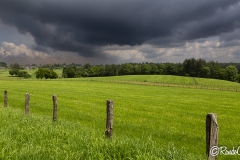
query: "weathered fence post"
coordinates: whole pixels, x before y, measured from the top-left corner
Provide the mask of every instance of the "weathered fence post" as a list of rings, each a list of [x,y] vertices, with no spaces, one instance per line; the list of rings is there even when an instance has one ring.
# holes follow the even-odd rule
[[[28,115],[29,115],[29,111],[30,103],[29,104],[30,98],[30,94],[28,93],[26,93],[25,98],[25,114]]]
[[[105,133],[106,137],[110,138],[112,137],[113,123],[113,100],[107,100],[106,105],[107,118],[106,121],[106,129]]]
[[[217,119],[217,115],[212,113],[208,113],[206,117],[206,152],[207,160],[215,160],[217,159],[218,151],[218,128]]]
[[[8,91],[6,89],[4,92],[4,107],[8,107]]]
[[[57,95],[53,95],[52,97],[53,103],[53,121],[56,121],[57,119]]]

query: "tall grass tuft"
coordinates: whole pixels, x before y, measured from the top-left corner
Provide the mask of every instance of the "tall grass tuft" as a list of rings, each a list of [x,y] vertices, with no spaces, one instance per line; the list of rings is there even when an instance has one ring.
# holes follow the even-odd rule
[[[113,140],[106,139],[103,132],[99,130],[95,130],[81,126],[81,124],[72,122],[64,121],[52,122],[50,117],[40,116],[24,116],[21,110],[11,108],[5,108],[1,107],[0,110],[0,149],[1,147],[0,159],[40,159],[38,160],[47,159],[177,159],[181,160],[190,159],[201,159],[200,158],[188,153],[182,149],[176,149],[173,144],[170,144],[165,148],[151,139],[150,135],[147,142],[137,138],[123,138],[113,137]]]

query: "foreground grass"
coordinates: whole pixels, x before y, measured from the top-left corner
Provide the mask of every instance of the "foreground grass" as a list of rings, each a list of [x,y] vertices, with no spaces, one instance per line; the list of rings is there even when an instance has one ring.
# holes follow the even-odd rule
[[[50,120],[52,115],[52,94],[58,94],[58,113],[60,124],[73,123],[81,127],[89,130],[101,138],[96,140],[102,143],[103,134],[105,129],[105,124],[106,110],[105,105],[107,99],[114,99],[114,141],[119,144],[124,143],[119,140],[125,140],[133,145],[141,143],[143,145],[148,143],[150,138],[154,144],[153,148],[168,150],[169,144],[173,144],[178,153],[182,151],[185,153],[193,155],[197,158],[200,154],[200,159],[205,159],[205,122],[206,114],[210,112],[217,113],[220,131],[219,136],[219,146],[226,146],[230,148],[239,146],[240,135],[238,134],[239,130],[240,113],[239,109],[240,103],[239,99],[240,93],[238,92],[203,90],[188,88],[165,87],[157,86],[150,86],[131,84],[122,84],[105,82],[85,81],[73,80],[75,81],[65,81],[65,79],[56,81],[52,80],[20,81],[0,81],[0,91],[9,90],[9,107],[24,110],[24,97],[27,91],[31,96],[30,109],[32,116],[43,116]],[[135,155],[137,148],[126,147],[127,150]],[[222,159],[239,158],[235,156],[218,156]],[[19,124],[12,127],[15,128],[24,124]],[[48,135],[44,138],[51,137],[55,137],[52,135]],[[0,99],[3,103],[3,95]],[[8,140],[9,144],[11,144],[10,138]],[[50,150],[48,146],[44,149]],[[65,130],[72,130],[72,127]],[[36,127],[35,130],[40,127]]]
[[[54,123],[49,119],[44,116],[24,116],[21,110],[10,108],[6,108],[0,107],[0,129],[0,149],[1,147],[0,159],[65,159],[63,160],[70,159],[181,159],[183,160],[188,159],[190,160],[200,158],[188,153],[183,150],[177,149],[171,144],[164,148],[159,144],[152,140],[150,136],[147,141],[143,141],[138,138],[129,138],[121,139],[114,136],[112,141],[108,140],[103,136],[102,131],[84,127],[80,124],[73,122],[64,121],[60,120]]]

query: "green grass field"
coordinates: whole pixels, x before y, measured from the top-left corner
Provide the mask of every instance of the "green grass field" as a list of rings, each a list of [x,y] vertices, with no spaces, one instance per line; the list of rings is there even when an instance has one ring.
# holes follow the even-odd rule
[[[162,83],[160,82],[167,83],[185,84],[195,84],[194,80],[190,77],[177,76],[165,75],[135,75],[132,75],[128,76],[123,76],[105,77],[98,77],[97,79],[115,80],[121,81],[119,80],[126,81],[132,81],[149,82],[155,82]]]
[[[240,137],[239,133],[239,112],[240,101],[238,101],[240,92],[189,88],[141,85],[135,83],[131,84],[117,83],[113,83],[112,80],[133,82],[152,79],[154,83],[158,78],[160,83],[164,78],[166,83],[195,83],[192,77],[158,76],[120,76],[116,77],[108,77],[103,81],[91,81],[92,78],[86,78],[74,79],[42,80],[30,79],[32,80],[10,79],[13,77],[3,77],[0,81],[0,90],[2,90],[2,96],[0,96],[0,102],[3,101],[3,91],[8,89],[9,107],[3,109],[3,102],[0,109],[1,115],[0,124],[1,132],[0,145],[2,149],[1,155],[1,159],[111,159],[205,159],[205,121],[207,113],[217,113],[218,117],[219,131],[219,146],[226,146],[229,148],[240,146],[239,141]],[[112,141],[106,140],[104,136],[106,116],[106,99],[114,99],[114,133]],[[58,99],[58,119],[57,123],[52,123],[52,95],[57,93]],[[29,92],[31,96],[29,117],[24,117],[25,96],[25,92]],[[210,79],[196,79],[198,82],[213,85]],[[218,159],[238,159],[238,156],[227,156],[221,155]],[[214,80],[219,86],[223,83],[228,85],[232,82]],[[129,81],[127,78],[133,78]]]
[[[182,76],[162,75],[130,75],[126,76],[122,76],[104,77],[93,77],[76,79],[72,79],[72,80],[93,81],[98,81],[109,82],[118,83],[135,84],[150,85],[179,87],[184,88],[196,88],[200,89],[217,90],[238,91],[239,93],[240,89],[240,84],[235,82],[225,81],[227,80],[208,79],[204,78],[186,77]]]

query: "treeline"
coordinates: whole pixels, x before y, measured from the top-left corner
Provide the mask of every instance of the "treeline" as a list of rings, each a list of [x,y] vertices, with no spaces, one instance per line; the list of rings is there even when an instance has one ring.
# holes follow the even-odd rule
[[[228,63],[230,65],[226,65],[227,63],[220,63],[213,61],[206,62],[206,60],[202,59],[198,59],[190,58],[192,59],[187,59],[182,63],[136,63],[114,64],[98,65],[92,66],[88,63],[82,66],[77,66],[73,64],[67,66],[63,68],[62,77],[64,78],[87,77],[96,77],[109,76],[132,75],[171,75],[186,76],[206,78],[223,79],[221,80],[238,81],[239,83],[238,67],[240,70],[240,64]]]
[[[71,63],[70,65],[62,64],[47,64],[39,67],[39,70],[36,74],[37,78],[41,79],[44,78],[48,79],[53,79],[58,78],[56,73],[54,73],[53,69],[59,69],[63,68],[62,77],[64,78],[87,77],[98,77],[109,76],[132,75],[171,75],[186,76],[206,78],[220,79],[224,80],[240,82],[240,74],[239,76],[240,68],[240,63],[221,63],[214,61],[210,61],[206,62],[206,60],[202,59],[196,59],[193,58],[189,59],[185,59],[183,63],[131,63],[117,64],[95,65],[93,66],[88,63],[84,65]],[[31,77],[29,76],[26,71],[18,71],[24,69],[16,63],[10,65],[11,70],[8,72],[12,75],[15,75],[21,77],[27,78]],[[4,67],[7,64],[3,62],[1,63]],[[30,66],[37,66],[35,63]],[[49,68],[43,70],[41,68]]]

